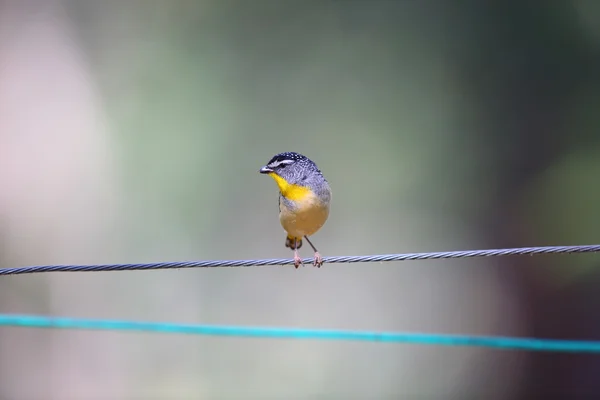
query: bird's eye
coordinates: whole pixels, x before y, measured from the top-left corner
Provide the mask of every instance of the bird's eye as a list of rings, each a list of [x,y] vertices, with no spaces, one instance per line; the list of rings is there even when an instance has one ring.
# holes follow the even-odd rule
[[[269,164],[268,165],[270,168],[275,169],[275,168],[279,169],[283,168],[289,164],[291,164],[295,161],[291,160],[283,159],[285,160],[280,160],[272,162]]]

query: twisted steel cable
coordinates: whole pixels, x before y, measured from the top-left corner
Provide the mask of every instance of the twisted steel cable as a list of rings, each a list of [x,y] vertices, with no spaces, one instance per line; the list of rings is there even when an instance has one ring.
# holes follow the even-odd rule
[[[230,260],[215,260],[147,263],[113,264],[83,265],[48,265],[6,268],[0,269],[0,276],[50,272],[90,272],[113,271],[148,270],[167,269],[239,267],[248,267],[286,265],[293,265],[293,259],[283,259]],[[573,246],[558,246],[514,248],[440,252],[410,253],[381,255],[324,257],[323,260],[325,264],[405,261],[451,259],[462,258],[549,254],[590,253],[600,252],[600,245],[577,245]],[[307,265],[312,264],[312,259],[306,257],[302,262]]]

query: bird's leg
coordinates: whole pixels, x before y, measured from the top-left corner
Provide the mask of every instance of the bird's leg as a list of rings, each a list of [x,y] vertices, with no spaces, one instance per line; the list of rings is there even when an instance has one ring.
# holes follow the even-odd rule
[[[313,265],[320,268],[323,263],[323,260],[321,256],[316,248],[311,242],[306,235],[304,237],[309,244],[312,248],[315,254],[314,255],[314,260]]]
[[[299,255],[298,253],[297,244],[297,238],[294,238],[294,265],[296,269],[302,264],[302,260]]]

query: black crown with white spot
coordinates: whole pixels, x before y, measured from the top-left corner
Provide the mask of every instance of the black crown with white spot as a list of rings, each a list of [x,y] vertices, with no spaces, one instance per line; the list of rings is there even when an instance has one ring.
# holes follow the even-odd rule
[[[300,161],[311,161],[307,157],[295,152],[284,152],[276,155],[267,163],[267,167],[274,168],[281,165],[289,164]]]
[[[320,175],[321,172],[313,161],[308,158],[307,157],[295,152],[284,152],[276,155],[263,167],[271,171],[275,171],[280,174],[285,172],[289,173],[298,174],[303,173],[303,171],[313,171]]]

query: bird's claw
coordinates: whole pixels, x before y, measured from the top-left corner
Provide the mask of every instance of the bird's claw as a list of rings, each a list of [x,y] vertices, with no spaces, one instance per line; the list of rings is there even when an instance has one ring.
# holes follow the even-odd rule
[[[297,253],[295,254],[294,255],[294,266],[296,269],[302,264],[302,260]]]
[[[313,265],[316,267],[320,268],[323,263],[323,260],[321,256],[318,252],[315,252]]]

